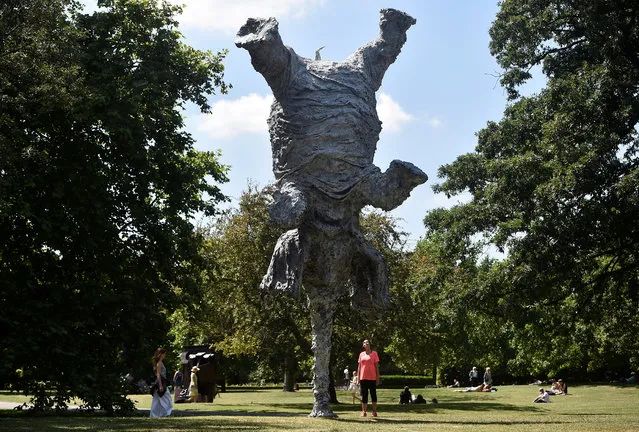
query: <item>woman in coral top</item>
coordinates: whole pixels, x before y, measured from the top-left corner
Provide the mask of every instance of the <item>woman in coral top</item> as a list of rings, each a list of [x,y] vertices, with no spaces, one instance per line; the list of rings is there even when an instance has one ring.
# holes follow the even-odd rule
[[[377,418],[377,401],[376,386],[380,384],[379,363],[379,358],[376,351],[371,350],[371,345],[369,340],[363,340],[363,346],[364,350],[360,354],[358,362],[358,367],[357,376],[361,388],[362,404],[362,410],[361,417],[366,417],[368,405],[368,392],[370,391],[371,400],[373,409],[372,416]]]

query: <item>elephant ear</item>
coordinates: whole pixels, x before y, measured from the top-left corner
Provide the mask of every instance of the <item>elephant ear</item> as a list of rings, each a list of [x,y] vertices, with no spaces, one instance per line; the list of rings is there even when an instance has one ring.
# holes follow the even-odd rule
[[[389,302],[388,272],[386,263],[381,253],[369,242],[360,234],[356,238],[358,243],[357,248],[352,261],[352,273],[349,281],[349,285],[351,304],[353,308],[375,311],[383,309]]]
[[[266,275],[264,276],[260,285],[260,289],[263,295],[267,295],[273,293],[282,291],[296,298],[299,298],[302,279],[302,272],[303,268],[304,254],[298,229],[294,229],[286,232],[280,236],[275,247]]]

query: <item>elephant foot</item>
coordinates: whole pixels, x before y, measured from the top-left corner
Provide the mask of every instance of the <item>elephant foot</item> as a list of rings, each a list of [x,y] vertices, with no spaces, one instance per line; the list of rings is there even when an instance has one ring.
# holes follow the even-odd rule
[[[314,404],[312,412],[309,415],[309,417],[316,417],[331,418],[335,419],[339,417],[334,413],[333,412],[328,405],[326,405]]]

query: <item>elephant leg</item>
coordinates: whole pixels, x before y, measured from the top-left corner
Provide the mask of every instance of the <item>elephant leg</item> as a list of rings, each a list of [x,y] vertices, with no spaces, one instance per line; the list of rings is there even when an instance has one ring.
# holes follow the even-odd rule
[[[384,210],[389,211],[397,207],[401,204],[409,197],[412,190],[417,186],[427,181],[428,178],[426,174],[414,165],[408,162],[393,160],[387,170],[383,174],[379,170],[361,182],[358,189],[365,203]]]
[[[315,296],[313,298],[309,297],[309,301],[312,332],[312,348],[314,355],[314,385],[313,389],[314,403],[310,417],[320,417],[337,418],[329,406],[330,396],[329,392],[330,376],[329,364],[332,345],[331,336],[332,338],[333,317],[336,306],[336,302],[331,300],[330,298]]]

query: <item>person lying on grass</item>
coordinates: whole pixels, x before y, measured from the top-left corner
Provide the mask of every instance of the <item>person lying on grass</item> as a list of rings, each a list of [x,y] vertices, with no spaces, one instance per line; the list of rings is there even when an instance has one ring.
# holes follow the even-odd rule
[[[456,389],[452,391],[456,392],[487,392],[491,391],[491,386],[482,384],[479,385],[474,387],[468,387],[464,389]]]

